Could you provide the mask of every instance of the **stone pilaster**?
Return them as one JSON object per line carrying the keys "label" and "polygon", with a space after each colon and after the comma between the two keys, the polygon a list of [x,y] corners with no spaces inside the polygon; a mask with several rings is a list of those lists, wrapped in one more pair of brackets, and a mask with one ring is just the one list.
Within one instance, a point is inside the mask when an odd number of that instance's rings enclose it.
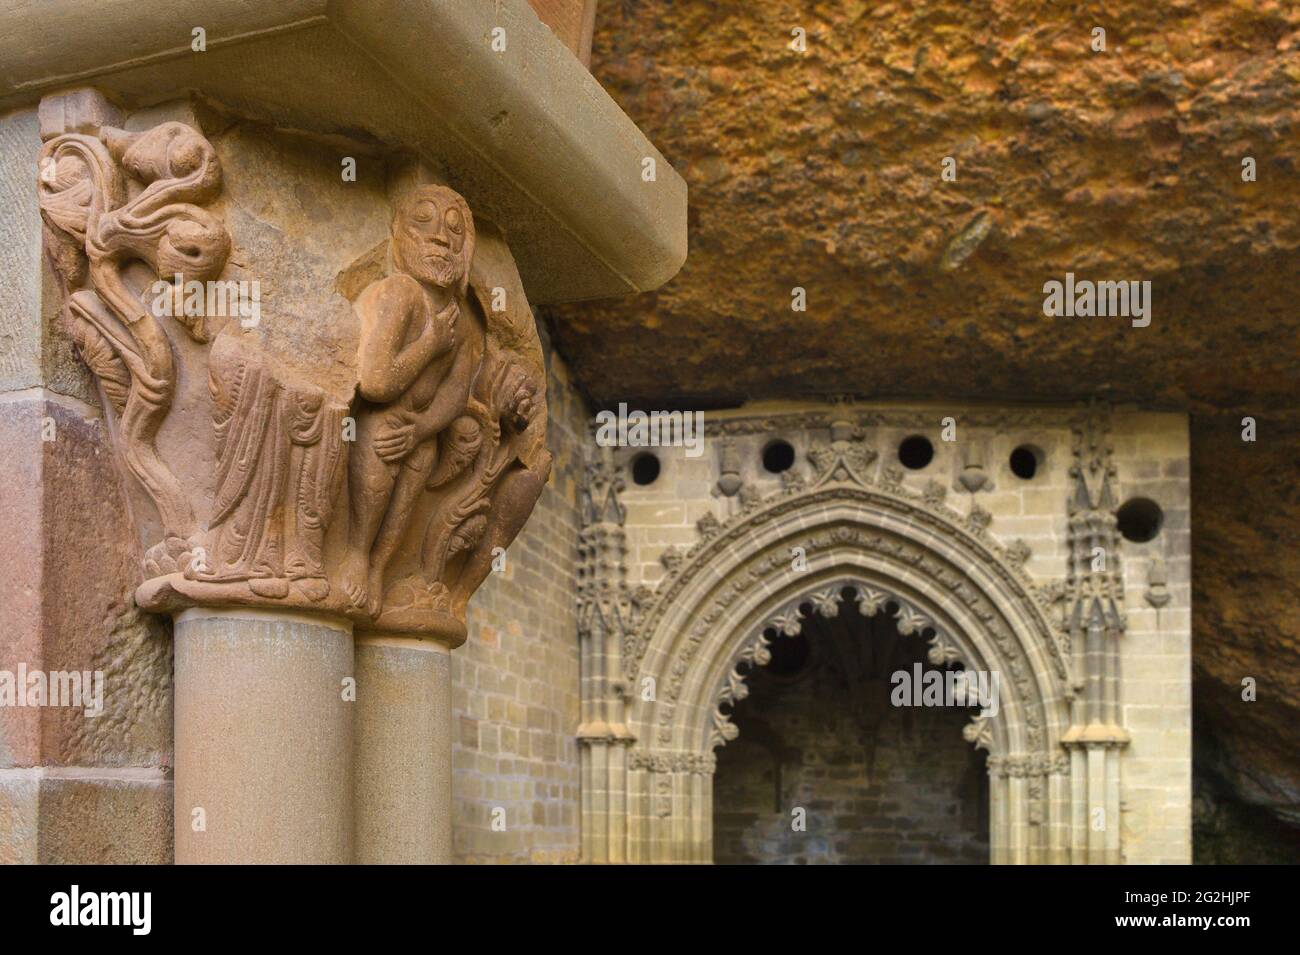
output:
{"label": "stone pilaster", "polygon": [[578,608],[581,678],[583,685],[581,722],[577,730],[582,768],[582,859],[589,863],[627,863],[628,825],[627,751],[634,738],[627,725],[627,704],[631,692],[623,664],[623,641],[636,624],[637,604],[626,582],[624,521],[625,513],[618,497],[625,484],[620,470],[614,466],[610,448],[593,448],[580,496],[583,525],[579,537],[580,574]]}
{"label": "stone pilaster", "polygon": [[[56,282],[43,260],[36,163],[42,142],[35,107],[0,115],[0,338],[0,514],[0,600],[5,622],[0,641],[0,862],[89,863],[109,858],[125,863],[171,862],[172,819],[170,642],[163,623],[137,611],[130,597],[136,567],[128,501],[120,489],[109,433],[97,404],[93,382],[55,318],[60,305]],[[83,698],[71,700],[30,693],[41,681],[74,679]],[[97,680],[102,710],[93,706]]]}
{"label": "stone pilaster", "polygon": [[1065,589],[1068,603],[1066,623],[1070,635],[1075,681],[1071,710],[1072,724],[1061,742],[1071,751],[1074,813],[1072,825],[1071,862],[1112,865],[1121,862],[1119,752],[1131,739],[1121,724],[1119,700],[1119,642],[1124,630],[1122,572],[1116,514],[1115,476],[1107,413],[1095,406],[1074,433],[1074,461],[1070,472],[1075,484],[1068,506],[1071,555]]}

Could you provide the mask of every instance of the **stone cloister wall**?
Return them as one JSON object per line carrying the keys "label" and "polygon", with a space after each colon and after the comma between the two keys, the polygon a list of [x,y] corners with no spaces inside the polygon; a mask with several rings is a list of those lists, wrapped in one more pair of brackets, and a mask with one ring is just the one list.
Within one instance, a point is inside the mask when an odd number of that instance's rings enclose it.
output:
{"label": "stone cloister wall", "polygon": [[[705,454],[691,459],[682,448],[619,449],[612,460],[632,474],[636,458],[650,450],[660,461],[660,474],[645,486],[629,478],[619,496],[623,513],[619,548],[626,548],[621,579],[614,555],[603,560],[605,577],[618,578],[627,602],[613,623],[608,599],[598,631],[621,628],[624,650],[655,640],[656,620],[678,619],[664,590],[686,567],[726,606],[759,569],[747,563],[746,542],[765,532],[761,524],[747,530],[746,516],[810,494],[811,485],[861,486],[917,515],[943,514],[954,540],[968,536],[989,541],[999,562],[1027,581],[1032,602],[1045,608],[1052,636],[1038,636],[1068,660],[1067,680],[1040,674],[1056,705],[1068,705],[1070,730],[1041,757],[1049,763],[990,760],[1015,802],[1038,801],[1017,826],[1052,861],[1182,862],[1190,859],[1190,543],[1187,428],[1185,416],[1128,409],[1006,409],[933,405],[764,404],[707,416]],[[631,851],[672,852],[676,834],[637,849],[637,836],[606,825],[614,806],[636,801],[636,767],[664,782],[663,800],[638,824],[640,808],[627,810],[630,827],[669,825],[685,839],[709,841],[699,819],[676,821],[677,801],[711,778],[710,755],[638,754],[645,741],[637,738],[620,765],[614,745],[591,744],[597,778],[628,771],[628,792],[591,787],[597,802],[586,817],[598,843],[628,839]],[[636,670],[626,665],[606,700],[625,693],[627,722],[596,734],[644,736],[649,725],[639,722],[659,704],[639,704],[637,680],[649,672],[691,687],[689,655],[663,660],[650,648]],[[705,645],[732,646],[741,664],[718,688],[714,741],[726,741],[728,704],[743,695],[744,666],[762,664],[761,632],[714,638],[728,616],[713,612],[697,625]],[[1161,512],[1158,532],[1150,541],[1129,540],[1116,529],[1121,506],[1138,497],[1152,500]],[[901,464],[899,448],[910,436],[928,439],[933,459],[914,470]],[[777,440],[793,450],[793,467],[774,474],[763,465],[764,452]],[[787,587],[778,546],[769,542],[765,589]],[[1037,473],[1027,479],[1012,473],[1011,454],[1021,446],[1033,453]],[[808,512],[788,527],[788,543],[796,543]],[[715,565],[697,566],[708,541]],[[713,709],[714,700],[692,699],[689,706]],[[609,515],[592,525],[608,537]],[[980,746],[983,732],[976,726],[966,738]]]}

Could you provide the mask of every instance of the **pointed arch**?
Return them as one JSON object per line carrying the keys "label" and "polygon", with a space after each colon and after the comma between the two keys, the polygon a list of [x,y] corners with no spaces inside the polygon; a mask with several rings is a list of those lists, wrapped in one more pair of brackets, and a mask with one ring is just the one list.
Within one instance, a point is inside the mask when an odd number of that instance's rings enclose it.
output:
{"label": "pointed arch", "polygon": [[978,513],[968,516],[895,488],[832,484],[786,494],[746,509],[727,522],[705,521],[700,542],[672,568],[626,644],[623,660],[627,682],[655,686],[651,699],[634,693],[629,700],[626,798],[629,810],[628,861],[711,861],[713,749],[736,735],[726,713],[730,703],[743,697],[747,668],[765,663],[771,633],[797,631],[805,608],[831,614],[847,590],[867,614],[892,610],[903,632],[928,641],[930,659],[999,673],[1002,690],[998,715],[969,725],[966,739],[990,751],[993,861],[1059,861],[1069,838],[1068,759],[1060,741],[1070,727],[1070,657],[1065,635],[1052,625],[1044,597],[1036,591],[1014,554],[987,536]]}

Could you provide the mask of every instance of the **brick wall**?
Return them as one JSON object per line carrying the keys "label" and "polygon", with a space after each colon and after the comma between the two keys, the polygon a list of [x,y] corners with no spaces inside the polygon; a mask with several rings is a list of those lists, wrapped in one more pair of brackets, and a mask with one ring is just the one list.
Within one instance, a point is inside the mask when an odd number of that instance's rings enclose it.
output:
{"label": "brick wall", "polygon": [[470,603],[468,643],[453,652],[453,800],[454,860],[463,863],[572,862],[578,858],[578,759],[574,734],[578,719],[579,668],[575,616],[575,573],[578,526],[577,487],[582,471],[580,441],[588,414],[560,358],[548,349],[549,446],[555,458],[551,478],[522,533],[507,551],[504,571],[491,574]]}

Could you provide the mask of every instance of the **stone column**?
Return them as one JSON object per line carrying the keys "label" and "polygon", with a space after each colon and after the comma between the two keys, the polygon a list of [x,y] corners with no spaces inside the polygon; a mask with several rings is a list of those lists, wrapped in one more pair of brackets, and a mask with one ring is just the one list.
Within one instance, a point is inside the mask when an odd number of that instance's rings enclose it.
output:
{"label": "stone column", "polygon": [[269,611],[188,609],[175,616],[175,858],[177,863],[342,864],[352,862],[352,790],[339,782],[352,776],[353,716],[349,681],[353,674],[352,624],[342,619]]}
{"label": "stone column", "polygon": [[356,862],[364,864],[448,864],[451,860],[452,739],[450,646],[445,641],[398,634],[368,633],[356,636],[355,775]]}

